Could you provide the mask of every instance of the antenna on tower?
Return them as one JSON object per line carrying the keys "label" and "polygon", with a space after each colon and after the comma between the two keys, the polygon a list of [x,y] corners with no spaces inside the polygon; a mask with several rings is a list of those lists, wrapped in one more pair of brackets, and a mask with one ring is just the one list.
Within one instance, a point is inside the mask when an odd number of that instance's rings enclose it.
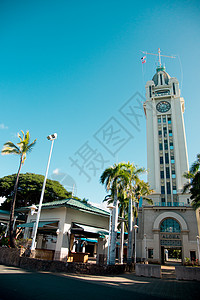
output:
{"label": "antenna on tower", "polygon": [[173,56],[162,55],[161,52],[160,48],[158,48],[158,54],[153,53],[149,53],[145,51],[140,51],[146,55],[153,55],[158,56],[158,62],[160,68],[162,65],[161,60],[161,56],[164,57],[172,58],[176,58],[177,57]]}

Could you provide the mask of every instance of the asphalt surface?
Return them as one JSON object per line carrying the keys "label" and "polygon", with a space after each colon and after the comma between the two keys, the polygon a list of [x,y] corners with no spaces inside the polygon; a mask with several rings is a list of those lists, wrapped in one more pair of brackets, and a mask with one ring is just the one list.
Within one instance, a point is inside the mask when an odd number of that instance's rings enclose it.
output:
{"label": "asphalt surface", "polygon": [[140,277],[136,277],[134,274],[127,274],[115,276],[100,276],[84,275],[66,274],[43,272],[33,272],[9,266],[0,265],[0,300],[18,299],[22,300],[26,299],[30,300],[34,299],[41,300],[50,299],[60,300],[93,299],[91,300],[99,299],[103,300],[112,299],[137,299],[141,300],[146,299],[150,300],[165,299],[199,299],[200,291],[200,283],[195,281],[178,281],[174,278],[160,279]]}

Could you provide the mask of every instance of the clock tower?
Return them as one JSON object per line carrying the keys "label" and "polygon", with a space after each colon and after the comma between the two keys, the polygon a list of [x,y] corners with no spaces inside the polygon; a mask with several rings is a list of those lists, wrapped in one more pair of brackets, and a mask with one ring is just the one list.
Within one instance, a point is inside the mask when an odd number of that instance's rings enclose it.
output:
{"label": "clock tower", "polygon": [[147,158],[148,180],[150,186],[154,191],[151,196],[154,205],[150,205],[144,201],[139,208],[138,215],[138,222],[139,228],[137,236],[137,259],[142,260],[147,260],[151,263],[169,263],[174,252],[178,263],[183,263],[186,256],[195,261],[198,253],[196,242],[196,236],[199,235],[198,223],[200,210],[195,212],[192,207],[190,201],[190,195],[186,193],[182,195],[183,186],[187,181],[182,175],[188,171],[188,160],[186,140],[183,114],[185,109],[184,100],[180,95],[179,82],[175,77],[170,77],[161,63],[159,48],[159,63],[155,74],[152,79],[146,83],[146,100],[144,104],[144,111],[146,116],[147,150]]}
{"label": "clock tower", "polygon": [[187,204],[188,194],[183,195],[182,190],[184,185],[187,181],[183,176],[184,172],[188,172],[188,158],[183,115],[184,111],[184,99],[180,95],[179,83],[177,79],[171,76],[166,72],[164,67],[161,64],[157,67],[156,72],[151,81],[148,81],[146,85],[146,100],[144,104],[144,109],[146,117],[147,133],[147,157],[148,181],[154,192],[151,197],[155,205],[160,206],[173,207]]}

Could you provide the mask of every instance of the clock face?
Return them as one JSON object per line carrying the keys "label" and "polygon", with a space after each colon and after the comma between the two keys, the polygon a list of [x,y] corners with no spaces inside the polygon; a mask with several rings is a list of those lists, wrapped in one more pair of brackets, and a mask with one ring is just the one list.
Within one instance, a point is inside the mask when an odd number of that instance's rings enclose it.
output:
{"label": "clock face", "polygon": [[171,107],[170,103],[166,101],[160,101],[156,106],[156,108],[159,112],[164,113],[168,111],[169,111],[169,110]]}

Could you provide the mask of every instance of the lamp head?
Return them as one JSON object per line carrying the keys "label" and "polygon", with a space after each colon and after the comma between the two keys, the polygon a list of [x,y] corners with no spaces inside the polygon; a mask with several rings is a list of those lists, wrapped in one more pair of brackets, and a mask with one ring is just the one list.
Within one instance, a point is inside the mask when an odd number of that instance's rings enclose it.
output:
{"label": "lamp head", "polygon": [[135,225],[133,226],[135,230],[139,228],[139,226],[137,225]]}
{"label": "lamp head", "polygon": [[57,133],[55,133],[50,135],[46,138],[49,140],[53,140],[57,139]]}
{"label": "lamp head", "polygon": [[37,206],[34,204],[32,204],[30,208],[31,212],[31,215],[34,215],[35,212],[36,214]]}

